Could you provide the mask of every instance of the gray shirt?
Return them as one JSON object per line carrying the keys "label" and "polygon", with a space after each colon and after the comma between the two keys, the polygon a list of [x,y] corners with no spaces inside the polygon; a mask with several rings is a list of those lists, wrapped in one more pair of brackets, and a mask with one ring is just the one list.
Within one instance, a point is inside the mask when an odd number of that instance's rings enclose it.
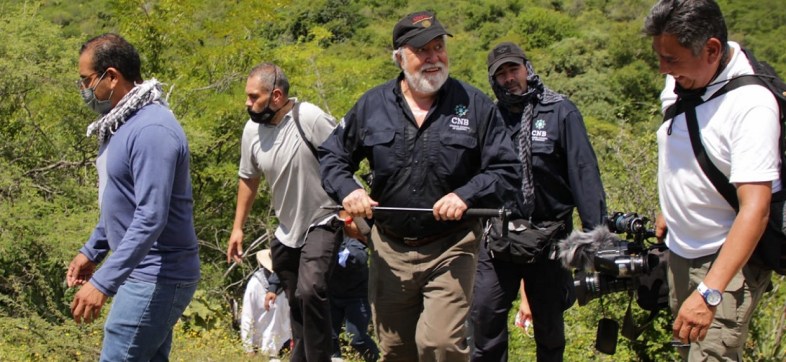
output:
{"label": "gray shirt", "polygon": [[[305,235],[310,226],[329,216],[333,212],[320,208],[335,204],[321,186],[321,181],[317,159],[303,141],[292,117],[293,108],[278,125],[266,125],[248,121],[245,126],[242,138],[241,157],[238,175],[245,179],[263,176],[271,192],[274,209],[279,222],[275,235],[281,243],[289,247],[301,247],[305,241]],[[299,120],[308,141],[316,148],[331,134],[336,125],[334,118],[315,105],[303,101],[299,107]]]}

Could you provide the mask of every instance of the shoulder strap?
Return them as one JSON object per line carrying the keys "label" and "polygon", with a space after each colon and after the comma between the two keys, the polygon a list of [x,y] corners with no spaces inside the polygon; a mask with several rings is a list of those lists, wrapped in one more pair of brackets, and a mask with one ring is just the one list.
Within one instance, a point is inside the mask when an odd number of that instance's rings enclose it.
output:
{"label": "shoulder strap", "polygon": [[701,141],[695,107],[686,110],[686,119],[692,148],[695,156],[702,170],[716,189],[737,212],[739,209],[739,203],[736,194],[736,188],[731,184],[726,176],[711,162]]}
{"label": "shoulder strap", "polygon": [[[761,76],[754,74],[750,74],[746,75],[740,75],[732,78],[722,87],[706,100],[696,105],[708,102],[737,88],[747,85],[760,85],[768,89],[769,89],[765,81],[761,79]],[[675,117],[681,113],[686,112],[687,109],[678,110],[678,105],[677,102],[669,106],[664,112],[664,122]]]}
{"label": "shoulder strap", "polygon": [[[739,204],[736,192],[736,188],[731,184],[726,176],[711,162],[701,141],[695,107],[691,107],[685,111],[687,125],[691,143],[694,154],[702,170],[712,183],[716,189],[736,211],[739,211]],[[739,87],[746,85],[761,85],[768,89],[764,81],[758,75],[742,75],[732,79],[725,85],[708,99],[708,101]],[[667,111],[675,107],[671,106]]]}
{"label": "shoulder strap", "polygon": [[303,129],[299,120],[299,110],[300,102],[296,102],[293,109],[293,119],[296,125],[301,138],[312,153],[314,157],[318,159],[318,155],[317,151],[312,143],[308,139],[305,135]]}

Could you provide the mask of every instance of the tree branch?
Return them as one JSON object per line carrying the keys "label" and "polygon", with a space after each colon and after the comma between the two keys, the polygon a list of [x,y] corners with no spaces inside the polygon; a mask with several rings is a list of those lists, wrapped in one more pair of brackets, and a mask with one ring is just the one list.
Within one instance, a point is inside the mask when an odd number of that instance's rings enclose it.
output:
{"label": "tree branch", "polygon": [[62,169],[80,167],[84,166],[92,162],[92,160],[74,161],[67,161],[62,160],[46,166],[29,170],[25,172],[25,176],[30,176],[36,174],[44,174],[57,169]]}

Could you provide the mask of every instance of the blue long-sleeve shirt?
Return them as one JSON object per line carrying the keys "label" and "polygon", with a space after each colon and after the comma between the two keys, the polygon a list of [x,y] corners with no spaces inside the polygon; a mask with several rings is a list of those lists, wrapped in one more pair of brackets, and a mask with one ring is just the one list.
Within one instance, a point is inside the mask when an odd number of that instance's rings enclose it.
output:
{"label": "blue long-sleeve shirt", "polygon": [[[449,77],[443,85],[422,126],[418,127],[400,88],[402,75],[365,93],[320,148],[320,164],[323,186],[329,195],[339,202],[359,187],[352,177],[362,159],[368,159],[373,175],[370,196],[382,206],[431,208],[435,202],[445,195],[454,192],[470,207],[500,208],[504,201],[513,198],[520,185],[519,163],[498,111],[491,100],[476,88]],[[376,224],[387,229],[397,230],[409,237],[418,237],[441,233],[456,227],[456,221],[450,222],[436,221],[431,213],[376,213],[375,218]]]}
{"label": "blue long-sleeve shirt", "polygon": [[99,196],[101,212],[98,224],[89,239],[80,251],[91,261],[98,263],[107,258],[89,281],[104,294],[112,296],[126,279],[159,283],[196,281],[200,277],[197,239],[193,223],[193,205],[189,160],[189,149],[185,134],[170,110],[163,105],[149,104],[130,117],[100,149],[97,163],[101,187]]}

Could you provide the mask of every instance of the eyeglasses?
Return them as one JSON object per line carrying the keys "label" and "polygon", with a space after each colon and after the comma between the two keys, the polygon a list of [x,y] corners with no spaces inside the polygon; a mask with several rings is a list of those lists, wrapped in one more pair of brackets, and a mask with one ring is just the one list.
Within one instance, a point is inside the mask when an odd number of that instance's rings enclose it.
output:
{"label": "eyeglasses", "polygon": [[[78,90],[80,90],[88,87],[92,80],[93,75],[100,73],[98,72],[100,71],[96,71],[84,77],[80,77],[80,79],[75,81],[75,84]],[[103,77],[106,72],[105,70],[101,75],[101,79]]]}

